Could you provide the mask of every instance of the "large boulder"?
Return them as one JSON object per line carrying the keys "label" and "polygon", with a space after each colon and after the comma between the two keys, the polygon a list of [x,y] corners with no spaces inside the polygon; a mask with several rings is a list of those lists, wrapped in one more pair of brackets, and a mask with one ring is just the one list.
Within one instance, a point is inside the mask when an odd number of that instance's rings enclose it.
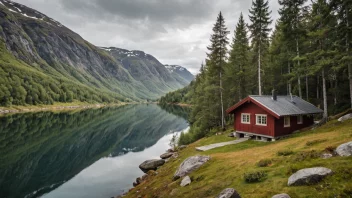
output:
{"label": "large boulder", "polygon": [[223,190],[217,197],[218,198],[241,198],[241,196],[239,195],[235,189],[231,188],[227,188]]}
{"label": "large boulder", "polygon": [[290,196],[288,194],[284,193],[280,194],[278,194],[273,196],[272,198],[290,198]]}
{"label": "large boulder", "polygon": [[352,142],[348,142],[348,143],[343,144],[337,147],[336,152],[339,156],[352,156]]}
{"label": "large boulder", "polygon": [[332,170],[322,167],[316,167],[314,168],[310,168],[302,169],[298,171],[289,177],[288,182],[288,186],[308,185],[313,184],[320,182],[323,178],[329,175],[333,174]]}
{"label": "large boulder", "polygon": [[174,180],[179,179],[177,178],[183,177],[187,175],[197,169],[209,160],[210,160],[210,156],[193,156],[188,158],[184,161],[182,163],[177,170],[174,175]]}
{"label": "large boulder", "polygon": [[139,165],[139,168],[145,173],[146,173],[150,170],[155,170],[159,167],[163,165],[164,165],[165,161],[166,160],[160,159],[153,159],[151,160],[147,160],[143,162],[143,163]]}
{"label": "large boulder", "polygon": [[180,186],[183,187],[189,185],[191,182],[191,180],[189,176],[188,176],[184,177],[184,178],[181,182]]}
{"label": "large boulder", "polygon": [[174,153],[165,153],[161,155],[160,158],[163,159],[167,159],[171,157]]}
{"label": "large boulder", "polygon": [[343,116],[338,119],[339,122],[342,122],[346,120],[352,119],[352,113],[348,114],[347,114]]}

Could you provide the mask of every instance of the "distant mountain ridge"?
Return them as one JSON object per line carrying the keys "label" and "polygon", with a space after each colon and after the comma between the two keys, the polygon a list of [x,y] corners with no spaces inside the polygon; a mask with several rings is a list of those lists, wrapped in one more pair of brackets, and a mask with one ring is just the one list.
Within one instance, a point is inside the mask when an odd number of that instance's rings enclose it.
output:
{"label": "distant mountain ridge", "polygon": [[193,79],[196,77],[185,68],[181,66],[177,65],[165,65],[165,67],[170,71],[168,72],[175,73],[176,73],[185,79],[189,81],[195,80]]}
{"label": "distant mountain ridge", "polygon": [[96,47],[57,21],[35,10],[14,2],[6,0],[0,0],[0,83],[5,86],[0,86],[0,105],[49,104],[56,101],[67,102],[74,100],[100,102],[127,101],[131,100],[136,101],[156,99],[168,92],[181,88],[190,83],[189,79],[172,73],[154,57],[141,51],[131,51],[118,48]]}

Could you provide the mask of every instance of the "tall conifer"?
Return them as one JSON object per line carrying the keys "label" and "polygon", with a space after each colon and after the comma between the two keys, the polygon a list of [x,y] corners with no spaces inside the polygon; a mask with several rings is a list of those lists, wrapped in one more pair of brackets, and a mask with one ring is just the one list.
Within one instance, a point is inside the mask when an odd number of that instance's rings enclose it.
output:
{"label": "tall conifer", "polygon": [[267,53],[269,44],[269,34],[271,30],[269,26],[272,22],[270,15],[272,11],[269,11],[269,4],[267,0],[252,0],[252,6],[249,11],[250,13],[249,17],[252,24],[248,26],[251,32],[251,41],[253,49],[256,54],[254,60],[256,60],[258,67],[258,94],[262,96],[262,71],[264,68]]}

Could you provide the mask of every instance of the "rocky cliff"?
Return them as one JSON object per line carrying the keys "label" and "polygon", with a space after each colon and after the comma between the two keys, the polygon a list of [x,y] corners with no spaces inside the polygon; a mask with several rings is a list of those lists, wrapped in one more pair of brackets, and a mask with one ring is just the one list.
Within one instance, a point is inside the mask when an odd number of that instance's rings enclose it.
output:
{"label": "rocky cliff", "polygon": [[183,87],[189,83],[188,79],[176,77],[169,72],[156,58],[141,51],[131,51],[115,48],[101,48],[93,45],[57,21],[35,10],[14,2],[6,0],[0,0],[0,79],[0,83],[5,86],[0,87],[0,105],[41,104],[39,103],[49,104],[56,101],[67,102],[74,100],[100,102],[106,102],[126,100],[140,100],[155,99],[168,92]]}

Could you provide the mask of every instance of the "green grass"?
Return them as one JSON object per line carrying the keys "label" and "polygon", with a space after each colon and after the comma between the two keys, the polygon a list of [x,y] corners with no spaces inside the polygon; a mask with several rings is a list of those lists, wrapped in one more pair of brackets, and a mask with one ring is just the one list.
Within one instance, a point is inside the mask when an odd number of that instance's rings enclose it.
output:
{"label": "green grass", "polygon": [[[274,142],[269,143],[252,141],[247,141],[239,144],[222,147],[205,152],[199,152],[195,151],[195,147],[211,143],[215,143],[223,140],[227,141],[226,134],[218,136],[214,136],[202,139],[190,145],[186,149],[181,151],[179,158],[175,160],[171,160],[158,170],[158,175],[148,178],[146,182],[135,188],[126,197],[131,197],[215,197],[225,188],[234,188],[239,192],[242,197],[254,198],[261,197],[266,198],[283,192],[287,193],[292,197],[347,197],[351,196],[352,188],[352,157],[335,157],[328,159],[320,159],[319,153],[327,152],[325,148],[335,148],[339,145],[346,142],[352,141],[352,120],[341,123],[334,120],[319,128],[295,134],[288,138]],[[316,185],[291,187],[287,186],[288,177],[298,170],[305,168],[321,166],[333,169],[334,175],[328,177]],[[179,187],[180,179],[176,181],[171,180],[174,173],[183,160],[190,156],[196,155],[211,155],[211,160],[189,175],[194,180],[188,187]],[[246,183],[244,176],[245,174],[258,172],[265,173],[265,177],[254,183]],[[258,162],[266,159],[270,159],[272,163],[263,167],[258,167]],[[286,150],[292,151],[291,155],[282,156],[278,156],[277,152]],[[309,146],[305,145],[309,141],[320,142]]]}

